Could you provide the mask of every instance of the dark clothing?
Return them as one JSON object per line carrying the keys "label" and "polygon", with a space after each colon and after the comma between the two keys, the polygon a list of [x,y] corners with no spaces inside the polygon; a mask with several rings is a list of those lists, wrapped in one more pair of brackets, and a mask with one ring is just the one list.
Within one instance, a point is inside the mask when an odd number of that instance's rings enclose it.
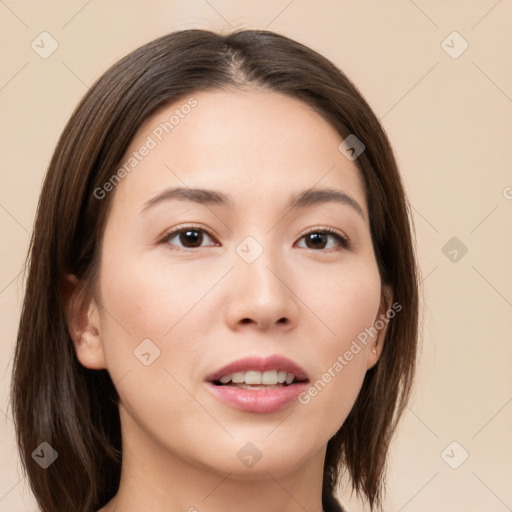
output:
{"label": "dark clothing", "polygon": [[322,504],[325,512],[345,512],[345,510],[339,503],[332,495],[328,496],[324,496],[322,501],[324,502]]}

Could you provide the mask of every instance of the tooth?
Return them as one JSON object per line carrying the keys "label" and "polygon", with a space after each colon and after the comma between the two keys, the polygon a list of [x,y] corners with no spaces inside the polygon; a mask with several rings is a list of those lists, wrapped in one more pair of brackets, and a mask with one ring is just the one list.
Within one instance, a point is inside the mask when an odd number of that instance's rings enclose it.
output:
{"label": "tooth", "polygon": [[266,371],[262,373],[262,377],[261,382],[263,384],[269,385],[273,385],[277,384],[278,380],[278,375],[276,370],[271,370],[273,371]]}
{"label": "tooth", "polygon": [[262,382],[262,375],[260,371],[247,371],[245,374],[245,383],[248,384],[261,384]]}
{"label": "tooth", "polygon": [[240,372],[236,372],[222,376],[219,380],[221,384],[227,384],[231,382],[233,384],[245,384],[251,386],[261,385],[266,386],[276,386],[285,383],[289,386],[295,379],[294,374],[288,373],[285,371],[270,370],[263,372],[250,370],[252,371]]}
{"label": "tooth", "polygon": [[232,374],[232,378],[231,379],[233,383],[243,383],[245,380],[245,373],[243,372],[236,372]]}

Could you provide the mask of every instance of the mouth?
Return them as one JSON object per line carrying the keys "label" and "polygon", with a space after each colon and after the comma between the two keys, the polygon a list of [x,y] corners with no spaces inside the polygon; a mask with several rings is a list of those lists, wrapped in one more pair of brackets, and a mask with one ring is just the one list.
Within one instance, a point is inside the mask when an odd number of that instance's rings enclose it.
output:
{"label": "mouth", "polygon": [[307,374],[300,366],[289,359],[278,355],[274,355],[266,358],[254,357],[245,358],[226,365],[207,377],[206,382],[208,389],[219,399],[224,403],[234,408],[248,412],[267,413],[276,412],[291,405],[302,391],[306,388],[309,381]]}
{"label": "mouth", "polygon": [[272,389],[286,387],[303,382],[307,382],[307,379],[298,379],[295,374],[289,373],[285,370],[280,370],[274,369],[261,372],[256,370],[243,371],[225,374],[220,379],[212,381],[215,386],[226,386],[239,388],[256,390],[261,389]]}
{"label": "mouth", "polygon": [[243,358],[227,364],[205,378],[207,381],[219,386],[232,386],[236,387],[255,386],[264,386],[265,389],[271,386],[275,386],[279,387],[288,386],[301,382],[308,382],[308,376],[305,370],[299,365],[293,361],[283,356],[277,354],[266,357],[260,357],[256,356]]}

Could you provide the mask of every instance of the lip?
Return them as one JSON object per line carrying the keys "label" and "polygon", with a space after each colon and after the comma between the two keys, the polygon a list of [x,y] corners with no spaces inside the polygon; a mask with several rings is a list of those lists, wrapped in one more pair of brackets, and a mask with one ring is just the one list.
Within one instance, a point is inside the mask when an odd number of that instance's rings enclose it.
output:
{"label": "lip", "polygon": [[[291,405],[308,386],[308,376],[304,369],[294,362],[287,358],[279,355],[273,355],[265,358],[257,357],[243,358],[228,364],[206,377],[205,384],[208,390],[224,403],[239,410],[256,413],[270,413],[279,411]],[[270,370],[286,371],[295,375],[296,379],[302,381],[287,386],[265,389],[249,389],[227,386],[220,386],[213,383],[223,376],[232,373],[251,370],[264,372]]]}
{"label": "lip", "polygon": [[206,386],[218,399],[230,406],[246,412],[259,413],[270,413],[277,412],[287,407],[297,400],[298,396],[307,388],[308,382],[302,382],[293,384],[279,388],[263,389],[254,390],[234,387],[216,385],[211,382],[206,382]]}

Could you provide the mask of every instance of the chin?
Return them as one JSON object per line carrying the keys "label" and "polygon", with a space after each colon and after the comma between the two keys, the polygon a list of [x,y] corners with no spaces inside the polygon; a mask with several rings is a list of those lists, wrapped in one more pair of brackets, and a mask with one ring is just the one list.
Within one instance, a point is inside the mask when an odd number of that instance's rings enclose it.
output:
{"label": "chin", "polygon": [[252,481],[268,479],[270,474],[275,477],[282,477],[292,473],[304,467],[305,463],[310,459],[317,456],[323,461],[326,445],[319,446],[305,446],[303,436],[297,438],[297,443],[283,445],[282,441],[273,444],[269,439],[261,438],[261,441],[235,441],[235,447],[230,447],[220,453],[210,453],[207,461],[203,460],[200,464],[207,467],[211,470],[225,475],[229,474],[229,478],[242,481]]}

